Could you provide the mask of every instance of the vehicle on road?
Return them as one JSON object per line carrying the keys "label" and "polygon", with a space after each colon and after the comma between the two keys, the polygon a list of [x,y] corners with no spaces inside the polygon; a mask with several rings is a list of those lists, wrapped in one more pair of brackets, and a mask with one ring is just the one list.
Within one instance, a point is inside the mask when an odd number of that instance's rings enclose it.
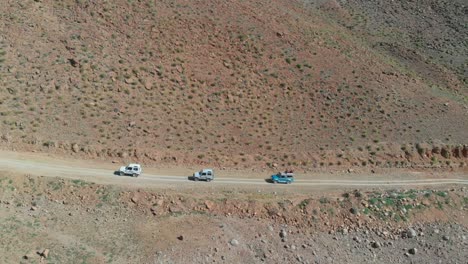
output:
{"label": "vehicle on road", "polygon": [[214,173],[215,172],[211,169],[202,169],[201,171],[197,172],[194,173],[192,178],[193,178],[194,181],[205,180],[209,182],[213,180],[215,176]]}
{"label": "vehicle on road", "polygon": [[271,176],[271,181],[276,184],[276,183],[280,183],[291,184],[293,181],[294,183],[294,174],[291,172],[287,171],[285,172],[278,172],[278,173]]}
{"label": "vehicle on road", "polygon": [[133,177],[137,177],[142,173],[142,169],[140,164],[128,164],[130,165],[120,167],[118,173],[120,176],[129,175]]}

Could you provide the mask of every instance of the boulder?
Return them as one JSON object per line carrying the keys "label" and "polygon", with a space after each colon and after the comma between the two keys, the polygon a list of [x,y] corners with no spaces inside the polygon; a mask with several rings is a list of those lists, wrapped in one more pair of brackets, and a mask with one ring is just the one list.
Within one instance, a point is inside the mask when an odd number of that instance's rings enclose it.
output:
{"label": "boulder", "polygon": [[213,209],[214,205],[215,204],[211,201],[205,201],[205,203],[204,203],[206,208],[209,210]]}
{"label": "boulder", "polygon": [[381,246],[382,245],[378,242],[375,242],[375,241],[371,243],[372,248],[380,248]]}
{"label": "boulder", "polygon": [[281,238],[286,238],[287,237],[287,233],[283,228],[280,232],[280,234],[279,234]]}
{"label": "boulder", "polygon": [[412,238],[417,236],[417,232],[413,229],[411,228],[409,228],[405,231],[404,236],[406,236],[408,238]]}
{"label": "boulder", "polygon": [[73,143],[71,147],[73,152],[77,153],[77,151],[78,153],[80,149],[77,143]]}
{"label": "boulder", "polygon": [[231,245],[234,246],[238,246],[239,244],[239,243],[236,239],[232,239],[230,242]]}

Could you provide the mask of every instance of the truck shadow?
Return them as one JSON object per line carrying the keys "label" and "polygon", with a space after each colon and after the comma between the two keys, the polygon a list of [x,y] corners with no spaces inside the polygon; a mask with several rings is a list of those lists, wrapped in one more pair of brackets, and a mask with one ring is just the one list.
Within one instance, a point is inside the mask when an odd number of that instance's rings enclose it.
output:
{"label": "truck shadow", "polygon": [[273,183],[274,182],[270,179],[272,178],[267,178],[266,177],[265,182],[269,183]]}

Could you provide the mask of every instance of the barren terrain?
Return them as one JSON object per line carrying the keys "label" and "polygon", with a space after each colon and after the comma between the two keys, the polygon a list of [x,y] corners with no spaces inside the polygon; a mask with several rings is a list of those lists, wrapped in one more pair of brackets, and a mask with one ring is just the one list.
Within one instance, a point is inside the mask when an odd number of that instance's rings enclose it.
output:
{"label": "barren terrain", "polygon": [[344,167],[465,167],[468,156],[466,134],[468,123],[466,72],[466,7],[456,1],[450,5],[428,0],[405,4],[361,1],[255,1],[77,1],[27,0],[5,2],[0,8],[0,117],[1,148],[12,150],[32,150],[105,160],[136,160],[150,164],[185,165],[207,164],[211,166],[240,168],[286,166],[308,169]]}
{"label": "barren terrain", "polygon": [[0,152],[0,237],[0,252],[4,263],[224,263],[419,263],[464,263],[467,257],[466,252],[468,229],[467,213],[468,209],[467,174],[441,172],[437,173],[403,171],[394,173],[298,174],[296,183],[290,185],[274,185],[263,180],[269,174],[235,170],[217,171],[215,181],[209,183],[189,181],[183,174],[190,169],[148,167],[139,178],[115,176],[113,172],[120,164],[74,160],[36,153]]}
{"label": "barren terrain", "polygon": [[[412,189],[404,187],[379,186],[326,191],[294,186],[260,185],[247,188],[237,184],[188,183],[182,187],[166,182],[158,186],[134,184],[128,181],[118,183],[113,180],[104,185],[79,179],[68,179],[19,174],[3,171],[0,178],[0,252],[4,263],[263,263],[465,263],[468,231],[467,213],[468,207],[468,190],[460,185],[431,187],[416,186]],[[110,173],[108,177],[121,178]],[[139,178],[126,178],[136,182]]]}
{"label": "barren terrain", "polygon": [[[0,263],[394,263],[466,263],[468,256],[468,41],[468,7],[463,0],[368,1],[362,0],[121,0],[103,1],[81,0],[3,0],[0,5]],[[142,163],[144,173],[137,178],[116,176],[115,169],[132,162]],[[269,183],[270,174],[294,168],[296,182],[285,185]],[[211,182],[189,181],[193,171],[214,167],[215,179]]]}

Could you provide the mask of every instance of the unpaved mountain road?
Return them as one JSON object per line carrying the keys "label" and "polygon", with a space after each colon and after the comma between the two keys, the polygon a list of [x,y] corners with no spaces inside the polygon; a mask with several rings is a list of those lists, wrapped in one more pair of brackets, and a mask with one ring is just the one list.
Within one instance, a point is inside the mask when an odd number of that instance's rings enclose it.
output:
{"label": "unpaved mountain road", "polygon": [[[191,175],[191,169],[168,169],[144,168],[142,175],[137,178],[116,176],[114,172],[120,165],[94,161],[74,160],[37,153],[24,153],[5,151],[0,151],[0,171],[26,174],[36,176],[59,177],[84,180],[104,184],[113,184],[139,187],[184,186],[192,187],[199,184],[188,180],[188,176]],[[412,173],[404,172],[400,175],[396,173],[390,174],[325,174],[305,175],[297,174],[294,186],[304,188],[328,188],[335,189],[357,187],[391,188],[391,187],[447,185],[468,185],[468,175],[463,173],[430,175],[425,173]],[[218,186],[234,185],[239,187],[246,186],[274,185],[265,181],[269,173],[239,172],[218,171],[217,176],[209,185],[213,187]]]}

